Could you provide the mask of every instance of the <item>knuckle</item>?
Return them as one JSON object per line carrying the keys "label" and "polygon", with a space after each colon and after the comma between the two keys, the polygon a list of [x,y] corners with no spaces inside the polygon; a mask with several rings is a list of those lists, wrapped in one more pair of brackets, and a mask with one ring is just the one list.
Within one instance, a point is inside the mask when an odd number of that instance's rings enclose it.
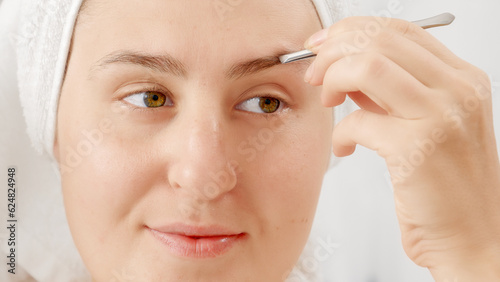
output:
{"label": "knuckle", "polygon": [[482,72],[476,72],[473,74],[467,73],[463,74],[461,73],[455,74],[451,90],[454,94],[453,95],[456,102],[466,99],[471,99],[474,97],[478,98],[480,102],[481,101],[488,100],[491,96],[491,83],[487,75],[481,71]]}
{"label": "knuckle", "polygon": [[489,76],[486,72],[481,69],[480,69],[477,67],[473,66],[473,75],[475,78],[478,84],[485,88],[492,90],[491,89],[491,81]]}
{"label": "knuckle", "polygon": [[375,79],[384,76],[387,71],[389,67],[389,61],[383,56],[377,53],[369,53],[365,54],[365,62],[364,67],[362,71],[362,77],[372,77]]}
{"label": "knuckle", "polygon": [[395,20],[391,21],[393,28],[399,32],[404,36],[412,37],[417,31],[421,29],[422,28],[413,23],[403,20],[397,19],[393,19]]}

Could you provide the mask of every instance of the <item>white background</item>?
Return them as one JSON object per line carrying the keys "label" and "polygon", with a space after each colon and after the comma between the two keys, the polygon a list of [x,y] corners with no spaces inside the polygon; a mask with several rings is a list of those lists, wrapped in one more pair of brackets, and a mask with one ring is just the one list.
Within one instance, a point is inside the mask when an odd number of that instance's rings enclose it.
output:
{"label": "white background", "polygon": [[[407,258],[400,244],[400,235],[395,215],[392,194],[383,160],[374,153],[359,147],[354,155],[344,159],[326,175],[312,239],[331,237],[339,246],[326,262],[321,263],[325,277],[324,281],[401,282],[417,282],[433,281],[427,270],[416,266]],[[403,9],[401,13],[392,16],[412,21],[451,11],[457,18],[451,26],[437,28],[429,31],[459,56],[484,70],[492,77],[494,100],[494,107],[497,142],[500,137],[500,69],[498,65],[500,61],[500,14],[500,0],[490,0],[468,1],[464,0],[399,0]],[[358,0],[356,15],[367,15],[387,9],[389,0]]]}

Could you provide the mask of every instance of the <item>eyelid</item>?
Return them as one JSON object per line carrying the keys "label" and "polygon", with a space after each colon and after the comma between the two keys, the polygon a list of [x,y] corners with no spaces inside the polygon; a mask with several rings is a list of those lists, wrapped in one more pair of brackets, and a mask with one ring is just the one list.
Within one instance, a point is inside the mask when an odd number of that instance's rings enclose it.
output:
{"label": "eyelid", "polygon": [[288,92],[285,88],[278,84],[270,83],[266,83],[268,84],[263,84],[252,87],[242,93],[238,99],[239,103],[238,104],[243,102],[252,98],[261,97],[267,97],[274,98],[279,100],[286,105],[291,105],[291,98]]}
{"label": "eyelid", "polygon": [[154,92],[158,92],[163,94],[168,97],[172,98],[173,95],[169,89],[155,82],[149,81],[132,81],[134,82],[129,82],[121,85],[116,89],[113,96],[115,100],[123,100],[125,97],[149,91]]}
{"label": "eyelid", "polygon": [[294,100],[289,91],[283,86],[279,84],[275,83],[264,83],[252,87],[241,94],[238,100],[239,102],[235,107],[253,98],[266,97],[273,98],[279,100],[280,104],[279,108],[276,112],[272,113],[264,113],[266,114],[250,112],[248,113],[254,114],[270,116],[271,115],[277,115],[285,112],[295,107]]}

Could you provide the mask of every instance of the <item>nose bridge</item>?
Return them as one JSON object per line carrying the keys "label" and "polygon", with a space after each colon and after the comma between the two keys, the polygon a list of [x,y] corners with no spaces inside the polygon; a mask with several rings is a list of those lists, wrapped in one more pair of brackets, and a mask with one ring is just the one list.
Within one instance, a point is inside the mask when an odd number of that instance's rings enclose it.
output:
{"label": "nose bridge", "polygon": [[200,107],[193,105],[193,108],[179,113],[175,121],[175,126],[173,130],[180,134],[176,135],[182,140],[177,140],[179,145],[172,154],[177,155],[174,163],[170,164],[169,181],[172,186],[183,189],[199,198],[206,200],[214,199],[231,190],[236,184],[236,177],[235,166],[231,162],[230,151],[231,153],[228,127],[228,123],[222,111],[216,107],[205,105]]}
{"label": "nose bridge", "polygon": [[[219,109],[205,104],[205,106],[201,105],[193,108],[193,109],[180,114],[178,121],[182,131],[183,129],[187,148],[193,156],[200,157],[207,157],[218,156],[220,157],[212,160],[215,162],[221,158],[225,158],[227,150],[225,136],[226,127],[223,115]],[[200,104],[204,104],[202,101]]]}

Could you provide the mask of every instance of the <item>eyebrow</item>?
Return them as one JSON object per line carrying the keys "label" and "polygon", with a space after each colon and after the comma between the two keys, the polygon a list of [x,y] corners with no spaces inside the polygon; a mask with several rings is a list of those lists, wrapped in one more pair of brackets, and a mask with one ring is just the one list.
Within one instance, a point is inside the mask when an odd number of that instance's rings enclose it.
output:
{"label": "eyebrow", "polygon": [[232,66],[226,73],[226,77],[229,79],[235,79],[257,73],[275,66],[281,64],[280,60],[279,60],[278,56],[267,56],[269,57],[264,57],[238,63]]}
{"label": "eyebrow", "polygon": [[154,56],[131,51],[118,51],[107,55],[98,61],[96,65],[92,68],[91,73],[97,69],[101,69],[106,67],[106,66],[118,63],[136,65],[156,71],[165,73],[169,73],[178,76],[187,76],[187,71],[185,66],[178,60],[167,54],[166,55]]}
{"label": "eyebrow", "polygon": [[[91,68],[91,73],[95,71],[106,67],[106,66],[119,63],[135,65],[150,69],[154,71],[171,74],[177,76],[186,77],[188,73],[187,68],[178,60],[167,54],[161,55],[153,55],[130,51],[117,51],[105,56],[97,62],[95,66]],[[249,60],[237,63],[231,66],[225,73],[226,78],[231,79],[237,79],[254,74],[279,65],[282,65],[279,59],[281,55],[294,52],[290,50],[284,50],[273,56],[268,56]],[[305,63],[308,64],[306,59],[304,61],[295,63],[292,65],[301,65]]]}

